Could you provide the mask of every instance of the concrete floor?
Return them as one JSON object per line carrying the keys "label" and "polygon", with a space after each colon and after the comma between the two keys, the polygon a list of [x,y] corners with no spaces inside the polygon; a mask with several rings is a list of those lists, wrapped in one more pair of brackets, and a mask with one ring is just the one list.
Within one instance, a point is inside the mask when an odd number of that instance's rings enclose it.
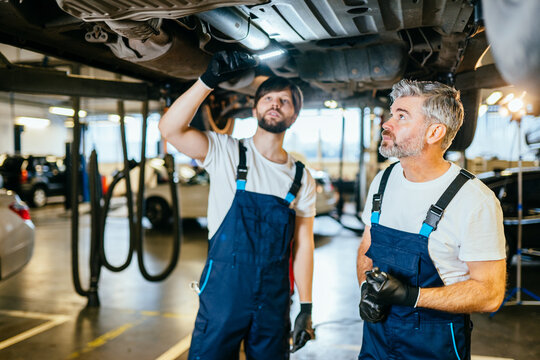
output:
{"label": "concrete floor", "polygon": [[[190,290],[189,283],[200,276],[206,254],[206,230],[191,226],[185,229],[180,262],[169,278],[159,283],[150,283],[142,278],[135,258],[127,269],[120,273],[113,273],[104,269],[101,275],[99,294],[101,304],[100,308],[86,308],[87,299],[76,294],[72,285],[69,216],[60,205],[50,205],[43,209],[31,211],[36,227],[36,244],[33,259],[22,272],[0,283],[0,359],[160,359],[187,359],[187,352],[198,303],[197,295]],[[317,339],[309,343],[301,350],[291,356],[293,360],[316,359],[355,360],[361,346],[362,324],[357,309],[359,294],[355,273],[355,260],[359,237],[327,216],[316,219],[316,237],[313,322],[316,327]],[[540,306],[507,306],[491,318],[486,314],[474,314],[473,351],[475,360],[495,358],[522,359],[540,359]],[[123,262],[127,249],[127,224],[124,208],[112,212],[107,224],[106,249],[110,261],[117,265]],[[146,230],[145,257],[150,273],[156,273],[166,266],[171,247],[170,235],[166,232]],[[89,216],[81,215],[80,275],[86,289],[88,275],[88,260]],[[540,293],[539,271],[540,261],[531,259],[525,262],[523,274],[524,287],[536,293]],[[293,319],[298,308],[296,300],[291,311]],[[510,274],[509,289],[514,286],[514,275]]]}

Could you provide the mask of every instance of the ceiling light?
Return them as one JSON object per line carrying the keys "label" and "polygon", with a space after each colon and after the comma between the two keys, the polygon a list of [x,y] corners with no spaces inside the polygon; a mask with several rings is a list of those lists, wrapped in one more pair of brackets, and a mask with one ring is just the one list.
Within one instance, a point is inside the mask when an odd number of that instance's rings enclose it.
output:
{"label": "ceiling light", "polygon": [[507,107],[505,106],[500,106],[499,109],[499,115],[503,117],[505,117],[509,115],[509,111]]}
{"label": "ceiling light", "polygon": [[[119,115],[115,114],[109,114],[108,117],[108,121],[116,123],[119,123],[121,118]],[[131,116],[124,116],[124,123],[127,123],[135,120],[135,118]]]}
{"label": "ceiling light", "polygon": [[74,126],[74,121],[72,120],[67,120],[64,122],[64,126],[67,128],[73,128]]}
{"label": "ceiling light", "polygon": [[50,120],[48,119],[43,118],[23,117],[18,117],[14,120],[16,125],[21,125],[30,128],[37,129],[41,129],[45,128],[50,125]]}
{"label": "ceiling light", "polygon": [[337,108],[338,104],[339,103],[335,100],[327,100],[325,101],[324,102],[324,106],[328,108],[333,109]]}
{"label": "ceiling light", "polygon": [[[71,117],[74,116],[74,109],[69,108],[57,107],[50,107],[49,110],[50,113],[58,115],[69,116]],[[80,118],[86,117],[87,116],[87,112],[83,110],[79,110],[78,114]]]}
{"label": "ceiling light", "polygon": [[478,112],[478,117],[480,117],[486,113],[488,109],[488,105],[484,104],[483,104],[481,105],[480,106]]}
{"label": "ceiling light", "polygon": [[120,116],[116,114],[109,114],[108,116],[108,120],[112,122],[118,123],[120,120]]}
{"label": "ceiling light", "polygon": [[501,100],[500,100],[499,104],[502,105],[506,104],[511,101],[514,97],[514,95],[515,94],[511,93],[507,95]]}
{"label": "ceiling light", "polygon": [[500,91],[494,91],[488,96],[486,100],[486,104],[491,105],[492,105],[496,104],[499,99],[501,99],[502,95],[502,92]]}
{"label": "ceiling light", "polygon": [[508,108],[511,112],[515,113],[522,109],[524,105],[524,103],[522,99],[521,98],[517,98],[512,100],[507,104]]}

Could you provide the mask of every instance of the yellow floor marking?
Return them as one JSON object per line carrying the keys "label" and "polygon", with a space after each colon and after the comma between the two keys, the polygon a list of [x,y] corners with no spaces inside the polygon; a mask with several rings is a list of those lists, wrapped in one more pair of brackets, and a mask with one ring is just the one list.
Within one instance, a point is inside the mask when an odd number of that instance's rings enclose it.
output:
{"label": "yellow floor marking", "polygon": [[38,334],[63,323],[72,318],[65,315],[58,315],[39,313],[13,310],[9,311],[0,310],[0,314],[13,317],[19,317],[35,319],[50,320],[42,324],[30,329],[10,338],[0,342],[0,350],[27,339]]}
{"label": "yellow floor marking", "polygon": [[160,316],[161,314],[160,312],[156,311],[141,311],[141,314],[147,316]]}
{"label": "yellow floor marking", "polygon": [[119,336],[131,328],[139,324],[140,320],[139,322],[125,324],[102,335],[95,339],[87,343],[86,347],[80,351],[72,353],[67,359],[73,359],[79,357],[80,355],[91,351],[106,344],[109,341]]}
{"label": "yellow floor marking", "polygon": [[171,360],[176,359],[187,351],[189,350],[191,341],[191,334],[181,340],[171,348],[156,359],[157,360]]}

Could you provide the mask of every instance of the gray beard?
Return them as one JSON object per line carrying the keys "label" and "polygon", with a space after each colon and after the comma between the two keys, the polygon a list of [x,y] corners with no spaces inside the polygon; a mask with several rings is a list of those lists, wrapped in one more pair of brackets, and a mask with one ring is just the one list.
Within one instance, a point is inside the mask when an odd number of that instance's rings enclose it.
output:
{"label": "gray beard", "polygon": [[416,156],[420,154],[424,148],[424,143],[423,138],[425,131],[417,136],[406,140],[402,143],[398,144],[394,142],[392,146],[385,146],[381,143],[379,150],[381,155],[387,158],[394,157],[399,159],[407,157]]}

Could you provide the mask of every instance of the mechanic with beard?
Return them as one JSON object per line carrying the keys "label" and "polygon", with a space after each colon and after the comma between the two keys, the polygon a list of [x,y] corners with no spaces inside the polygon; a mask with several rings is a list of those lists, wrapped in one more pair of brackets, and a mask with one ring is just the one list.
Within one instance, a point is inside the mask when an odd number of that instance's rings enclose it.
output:
{"label": "mechanic with beard", "polygon": [[315,182],[301,162],[297,162],[282,148],[285,131],[295,122],[302,105],[302,93],[297,86],[285,78],[270,77],[256,90],[253,114],[258,120],[258,127],[254,136],[240,141],[229,136],[210,132],[202,132],[189,125],[201,103],[220,82],[228,80],[255,66],[256,62],[249,54],[233,51],[215,53],[206,71],[194,85],[175,101],[160,121],[159,128],[164,138],[181,152],[197,160],[208,172],[211,180],[208,208],[209,252],[199,283],[199,306],[188,359],[220,360],[237,359],[242,339],[248,359],[289,359],[290,314],[290,282],[289,275],[291,252],[294,272],[301,308],[293,328],[293,352],[304,346],[306,342],[314,337],[311,321],[312,282],[313,272],[313,221],[315,213]]}
{"label": "mechanic with beard", "polygon": [[379,150],[384,157],[394,157],[400,160],[377,175],[371,184],[362,218],[366,225],[357,260],[357,272],[361,290],[360,314],[364,321],[363,340],[359,359],[470,359],[470,339],[472,327],[469,314],[473,312],[492,312],[497,310],[503,299],[505,288],[505,243],[502,212],[499,202],[492,191],[470,173],[447,161],[443,157],[463,121],[463,110],[458,91],[440,83],[403,80],[393,86],[392,93],[391,118],[383,124],[382,141]]}

